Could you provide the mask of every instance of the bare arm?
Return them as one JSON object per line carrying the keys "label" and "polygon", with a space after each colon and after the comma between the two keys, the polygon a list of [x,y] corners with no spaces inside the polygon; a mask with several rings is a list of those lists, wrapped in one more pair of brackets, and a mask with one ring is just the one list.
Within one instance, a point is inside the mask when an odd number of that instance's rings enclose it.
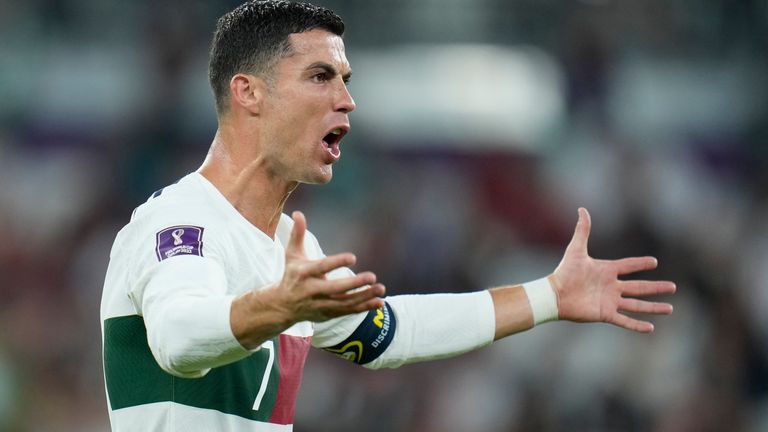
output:
{"label": "bare arm", "polygon": [[[598,260],[589,256],[587,248],[591,225],[590,217],[586,209],[580,208],[578,221],[573,238],[567,247],[563,259],[552,274],[547,278],[555,294],[557,302],[558,319],[579,322],[605,322],[630,330],[645,333],[653,332],[653,324],[627,316],[623,312],[646,314],[671,314],[673,309],[671,304],[641,300],[636,297],[675,293],[676,285],[668,281],[623,281],[618,277],[654,268],[658,265],[654,257],[635,257],[616,260]],[[528,297],[522,285],[497,287],[490,290],[494,305],[496,320],[495,340],[528,329],[534,325],[533,314]]]}
{"label": "bare arm", "polygon": [[356,257],[349,252],[330,256],[317,260],[308,260],[304,248],[304,240],[306,229],[306,220],[303,214],[297,211],[292,214],[294,224],[286,251],[285,271],[282,280],[274,285],[249,291],[238,297],[233,301],[230,313],[230,322],[234,336],[245,348],[252,349],[296,323],[304,321],[323,321],[339,316],[352,314],[382,307],[385,303],[381,298],[385,292],[384,286],[376,281],[376,276],[370,272],[363,272],[350,277],[328,280],[325,274],[338,268],[353,265]]}

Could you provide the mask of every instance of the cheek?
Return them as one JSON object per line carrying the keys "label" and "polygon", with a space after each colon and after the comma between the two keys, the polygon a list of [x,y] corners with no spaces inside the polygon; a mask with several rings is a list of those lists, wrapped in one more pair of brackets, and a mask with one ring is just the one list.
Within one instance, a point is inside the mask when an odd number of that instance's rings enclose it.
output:
{"label": "cheek", "polygon": [[307,126],[306,122],[300,114],[295,112],[289,113],[285,112],[269,124],[270,133],[265,138],[265,153],[271,159],[277,161],[282,164],[292,164],[292,161],[303,159],[307,157],[313,147],[310,143],[313,139],[311,130]]}
{"label": "cheek", "polygon": [[322,133],[321,128],[321,123],[318,116],[310,110],[295,110],[290,115],[285,117],[282,131],[285,137],[290,139],[291,143],[298,147],[307,148],[317,143]]}
{"label": "cheek", "polygon": [[269,131],[267,139],[267,146],[272,146],[276,145],[284,151],[294,143],[302,133],[304,123],[301,119],[301,115],[294,110],[277,108],[273,111],[273,115],[263,117],[264,129]]}
{"label": "cheek", "polygon": [[318,101],[313,98],[311,94],[306,93],[312,89],[305,89],[305,92],[294,91],[282,93],[270,107],[268,116],[264,116],[264,121],[270,130],[274,141],[281,143],[283,152],[298,153],[307,152],[321,138],[323,111]]}

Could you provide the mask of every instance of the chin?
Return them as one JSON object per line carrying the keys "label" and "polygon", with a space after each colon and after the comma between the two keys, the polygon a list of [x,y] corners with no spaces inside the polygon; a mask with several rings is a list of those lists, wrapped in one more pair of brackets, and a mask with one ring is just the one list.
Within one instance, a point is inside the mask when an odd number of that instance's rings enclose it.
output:
{"label": "chin", "polygon": [[317,184],[323,185],[329,183],[332,179],[332,174],[329,174],[329,175],[318,180],[316,183]]}
{"label": "chin", "polygon": [[320,172],[318,172],[313,175],[308,177],[303,183],[312,184],[316,184],[321,185],[329,183],[332,180],[333,174],[331,166],[324,167]]}

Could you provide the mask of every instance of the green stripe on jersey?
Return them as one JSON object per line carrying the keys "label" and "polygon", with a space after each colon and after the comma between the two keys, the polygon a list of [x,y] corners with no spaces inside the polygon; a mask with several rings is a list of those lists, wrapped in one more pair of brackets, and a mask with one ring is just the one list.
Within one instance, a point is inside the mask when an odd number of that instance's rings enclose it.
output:
{"label": "green stripe on jersey", "polygon": [[202,378],[189,379],[179,378],[164,372],[155,361],[148,345],[145,325],[142,317],[133,315],[106,319],[104,326],[104,364],[107,387],[112,410],[152,403],[169,401],[190,406],[214,410],[254,420],[268,422],[275,404],[280,375],[277,358],[278,338],[273,339],[274,347],[272,367],[268,378],[266,391],[261,401],[258,412],[253,410],[254,403],[265,376],[265,371],[270,355],[269,349],[262,349],[239,361],[213,369]]}

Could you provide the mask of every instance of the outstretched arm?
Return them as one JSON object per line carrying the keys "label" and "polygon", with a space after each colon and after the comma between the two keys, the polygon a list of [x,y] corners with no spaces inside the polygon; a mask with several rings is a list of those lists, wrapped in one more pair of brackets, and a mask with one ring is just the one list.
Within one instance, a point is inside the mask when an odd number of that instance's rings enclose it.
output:
{"label": "outstretched arm", "polygon": [[[640,332],[650,332],[654,327],[649,323],[628,317],[621,312],[663,314],[672,313],[672,305],[636,299],[648,295],[674,293],[675,284],[663,281],[621,281],[620,276],[656,267],[655,257],[629,258],[611,261],[593,259],[586,253],[591,220],[586,210],[579,208],[579,223],[561,262],[550,276],[529,283],[504,286],[474,293],[458,294],[402,295],[387,298],[387,309],[366,315],[348,316],[317,324],[313,344],[370,368],[397,367],[403,364],[454,356],[489,344],[494,340],[529,329],[539,323],[560,319],[581,322],[606,322]],[[387,325],[377,325],[377,316],[386,318]]]}
{"label": "outstretched arm", "polygon": [[[627,316],[623,312],[646,314],[671,314],[673,309],[671,304],[642,300],[637,297],[674,293],[676,289],[674,283],[667,281],[624,281],[618,277],[654,268],[658,265],[654,257],[635,257],[616,260],[598,260],[589,256],[587,247],[591,226],[590,216],[586,209],[580,207],[578,221],[573,238],[567,247],[562,260],[553,273],[533,286],[528,284],[495,288],[490,290],[493,300],[496,319],[496,339],[525,330],[536,324],[534,317],[540,315],[577,322],[605,322],[630,330],[645,333],[653,332],[653,324]],[[531,302],[531,296],[541,300]]]}

